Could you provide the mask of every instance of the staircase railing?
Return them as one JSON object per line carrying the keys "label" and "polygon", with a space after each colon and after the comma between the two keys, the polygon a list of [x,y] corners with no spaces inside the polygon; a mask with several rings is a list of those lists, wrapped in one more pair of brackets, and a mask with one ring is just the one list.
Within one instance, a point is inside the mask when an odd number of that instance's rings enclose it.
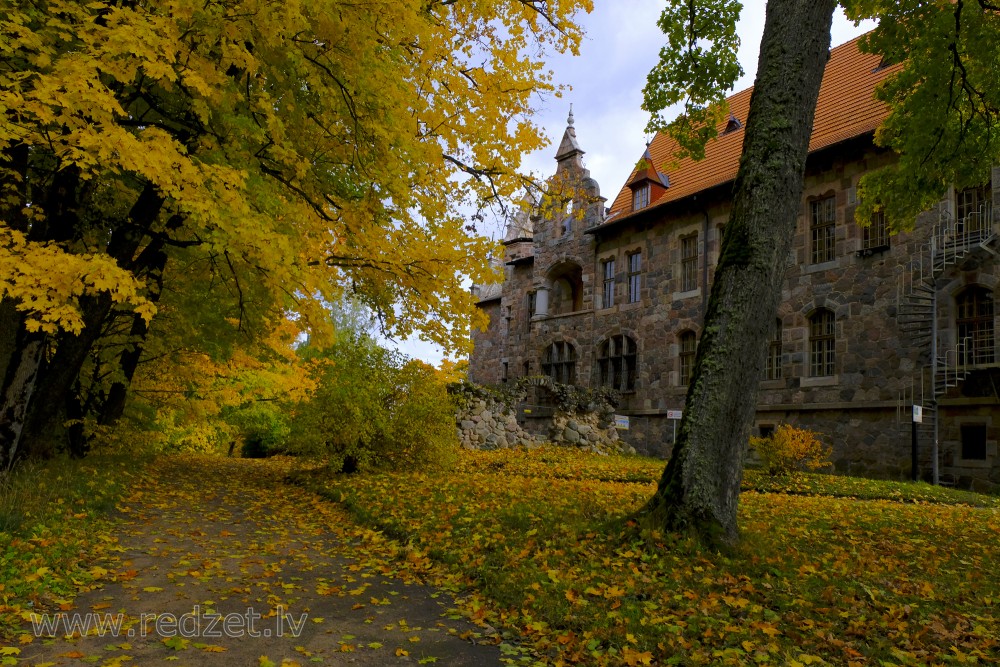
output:
{"label": "staircase railing", "polygon": [[932,466],[934,484],[939,482],[937,400],[967,377],[971,366],[975,365],[980,352],[971,337],[964,337],[951,348],[941,348],[938,333],[937,280],[948,267],[959,264],[967,255],[980,249],[996,257],[994,242],[1000,234],[992,205],[986,201],[978,209],[961,218],[953,218],[944,212],[933,225],[928,242],[919,246],[915,255],[902,265],[902,272],[897,282],[897,319],[900,331],[908,336],[914,345],[927,348],[929,353],[930,387],[929,395],[925,395],[923,388],[924,371],[921,375],[920,397],[916,396],[916,386],[913,380],[898,393],[897,420],[908,422],[910,418],[905,403],[923,405],[925,413],[924,426],[933,428]]}

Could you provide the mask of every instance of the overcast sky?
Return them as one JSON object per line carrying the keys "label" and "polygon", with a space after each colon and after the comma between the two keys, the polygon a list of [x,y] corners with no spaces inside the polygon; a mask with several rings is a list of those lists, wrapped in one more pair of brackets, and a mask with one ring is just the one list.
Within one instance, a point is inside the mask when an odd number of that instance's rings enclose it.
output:
{"label": "overcast sky", "polygon": [[[548,64],[557,82],[571,87],[560,98],[538,99],[536,121],[549,138],[551,145],[526,157],[524,168],[544,178],[552,174],[555,168],[554,154],[566,126],[567,115],[572,104],[578,141],[585,153],[584,163],[599,184],[603,196],[613,199],[642,155],[647,135],[643,132],[649,115],[641,109],[642,91],[647,74],[655,63],[664,38],[656,23],[664,5],[663,0],[595,0],[595,11],[580,18],[587,34],[578,57],[563,55],[550,58]],[[740,61],[745,72],[733,92],[743,90],[753,85],[764,18],[764,0],[743,0],[744,7],[738,29],[741,40]],[[855,27],[839,11],[834,23],[831,46],[839,45],[875,27],[870,21]],[[434,346],[415,339],[398,345],[405,354],[438,364],[442,353]]]}

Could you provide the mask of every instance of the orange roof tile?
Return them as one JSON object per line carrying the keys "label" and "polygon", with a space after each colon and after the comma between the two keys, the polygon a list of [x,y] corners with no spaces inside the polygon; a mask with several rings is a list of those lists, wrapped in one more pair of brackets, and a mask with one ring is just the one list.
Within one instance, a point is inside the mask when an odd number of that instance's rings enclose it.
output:
{"label": "orange roof tile", "polygon": [[[877,70],[881,60],[879,55],[862,53],[858,48],[859,37],[832,50],[821,85],[809,148],[811,152],[875,130],[888,112],[886,105],[874,98],[875,86],[897,67]],[[721,136],[728,118],[719,128],[720,136],[706,146],[705,158],[697,162],[689,158],[680,159],[677,168],[669,168],[678,145],[666,134],[658,133],[649,148],[654,164],[660,167],[669,179],[670,187],[644,210],[683,198],[714,186],[733,181],[736,176],[744,137],[742,129]],[[748,113],[752,87],[728,97],[731,114],[745,124]],[[619,217],[631,214],[632,199],[630,189],[625,185],[611,204],[610,213]],[[635,175],[634,170],[625,182],[630,183]]]}

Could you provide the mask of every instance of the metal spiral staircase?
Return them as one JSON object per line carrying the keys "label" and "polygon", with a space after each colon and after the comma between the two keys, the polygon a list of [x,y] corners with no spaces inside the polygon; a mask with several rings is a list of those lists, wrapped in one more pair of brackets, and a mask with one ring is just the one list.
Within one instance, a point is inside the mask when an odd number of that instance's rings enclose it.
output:
{"label": "metal spiral staircase", "polygon": [[957,387],[975,365],[975,346],[970,338],[959,339],[954,345],[943,345],[939,333],[939,279],[968,258],[997,255],[1000,233],[992,207],[986,204],[960,220],[943,211],[932,228],[928,242],[921,245],[915,256],[901,266],[902,270],[897,284],[896,315],[899,329],[912,345],[923,351],[928,362],[899,394],[897,404],[897,421],[910,429],[912,405],[923,405],[923,421],[917,427],[919,440],[932,442],[931,462],[933,484],[940,484],[938,402],[950,388]]}

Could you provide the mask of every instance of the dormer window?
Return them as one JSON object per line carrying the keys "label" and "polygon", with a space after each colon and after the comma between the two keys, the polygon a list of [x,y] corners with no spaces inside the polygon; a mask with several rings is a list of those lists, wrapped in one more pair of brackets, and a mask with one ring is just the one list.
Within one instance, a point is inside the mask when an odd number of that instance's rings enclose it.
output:
{"label": "dormer window", "polygon": [[742,128],[742,124],[740,120],[731,114],[729,118],[726,126],[722,134],[725,135],[736,131]]}
{"label": "dormer window", "polygon": [[647,182],[637,186],[633,190],[633,210],[636,211],[640,210],[648,206],[650,202],[650,186]]}
{"label": "dormer window", "polygon": [[669,186],[669,179],[655,167],[648,145],[642,159],[637,163],[635,170],[627,185],[632,190],[632,211],[639,211],[650,206],[652,202],[658,199]]}

